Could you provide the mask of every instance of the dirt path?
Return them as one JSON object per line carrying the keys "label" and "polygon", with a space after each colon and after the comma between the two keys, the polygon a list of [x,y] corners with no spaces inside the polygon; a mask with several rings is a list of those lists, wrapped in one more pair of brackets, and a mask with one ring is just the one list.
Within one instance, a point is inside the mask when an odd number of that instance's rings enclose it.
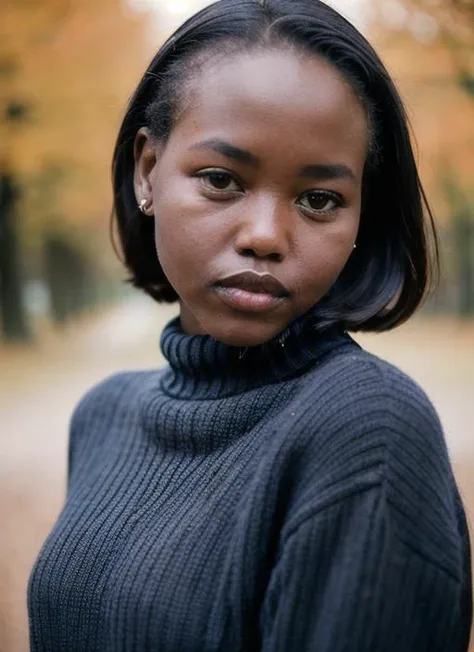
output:
{"label": "dirt path", "polygon": [[[162,364],[158,343],[162,326],[174,312],[158,308],[146,300],[137,299],[71,329],[57,337],[48,336],[40,347],[32,350],[0,351],[0,520],[2,527],[0,546],[0,652],[28,652],[25,600],[26,583],[33,560],[61,508],[65,488],[67,432],[70,415],[79,398],[91,385],[117,370],[156,367]],[[474,324],[459,325],[446,321],[431,322],[416,321],[391,334],[359,337],[363,345],[407,371],[425,388],[441,415],[459,482],[469,510],[474,514]]]}

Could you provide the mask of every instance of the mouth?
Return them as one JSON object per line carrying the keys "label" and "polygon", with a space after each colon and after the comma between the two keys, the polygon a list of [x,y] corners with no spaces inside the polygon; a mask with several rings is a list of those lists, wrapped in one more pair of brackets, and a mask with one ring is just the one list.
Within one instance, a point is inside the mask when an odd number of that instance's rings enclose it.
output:
{"label": "mouth", "polygon": [[278,307],[286,300],[290,297],[290,293],[283,284],[270,274],[260,274],[251,270],[243,272],[226,277],[218,281],[214,286],[215,291],[226,304],[235,309],[246,312],[254,313],[267,312]]}

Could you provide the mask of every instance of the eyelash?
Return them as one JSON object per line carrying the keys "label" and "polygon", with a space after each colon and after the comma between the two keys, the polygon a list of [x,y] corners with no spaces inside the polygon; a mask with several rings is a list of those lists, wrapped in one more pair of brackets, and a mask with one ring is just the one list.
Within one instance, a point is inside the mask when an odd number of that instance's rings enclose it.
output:
{"label": "eyelash", "polygon": [[[205,190],[213,194],[214,198],[219,199],[223,201],[234,198],[238,193],[242,192],[241,184],[236,178],[234,174],[224,169],[215,168],[202,170],[194,175],[199,179]],[[306,191],[299,199],[307,197],[311,195],[326,199],[328,201],[332,200],[336,206],[327,210],[316,210],[302,206],[298,201],[299,205],[304,209],[306,214],[328,215],[347,205],[344,198],[338,193],[332,191],[315,189],[315,190]],[[239,190],[233,190],[219,189],[214,187],[209,183],[212,176],[218,176],[225,177],[229,182],[233,181],[239,186]]]}

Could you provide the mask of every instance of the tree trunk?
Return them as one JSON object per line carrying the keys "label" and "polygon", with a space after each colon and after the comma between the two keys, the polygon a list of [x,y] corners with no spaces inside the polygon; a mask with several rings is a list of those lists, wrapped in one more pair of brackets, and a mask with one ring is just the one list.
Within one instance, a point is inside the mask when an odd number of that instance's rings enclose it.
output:
{"label": "tree trunk", "polygon": [[15,207],[17,196],[12,176],[0,176],[0,299],[1,327],[3,338],[7,341],[28,341],[31,337],[27,316],[22,296],[22,288],[19,241],[16,222]]}
{"label": "tree trunk", "polygon": [[67,242],[57,235],[50,235],[45,239],[44,254],[44,264],[46,280],[50,291],[52,318],[58,324],[63,324],[89,307],[92,303],[89,288],[89,277],[86,263],[80,251],[76,250]]}
{"label": "tree trunk", "polygon": [[464,318],[474,315],[474,259],[474,224],[468,215],[464,214],[459,214],[454,222],[456,259],[457,267],[458,295],[458,305],[459,315]]}

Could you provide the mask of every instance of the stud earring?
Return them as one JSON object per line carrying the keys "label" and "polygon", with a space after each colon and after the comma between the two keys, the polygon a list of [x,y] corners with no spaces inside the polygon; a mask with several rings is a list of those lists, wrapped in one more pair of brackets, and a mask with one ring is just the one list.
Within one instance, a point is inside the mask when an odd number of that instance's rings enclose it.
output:
{"label": "stud earring", "polygon": [[357,248],[357,244],[354,244],[353,249],[356,249]]}
{"label": "stud earring", "polygon": [[148,201],[147,199],[142,199],[139,204],[139,210],[144,214],[146,214],[146,209]]}

